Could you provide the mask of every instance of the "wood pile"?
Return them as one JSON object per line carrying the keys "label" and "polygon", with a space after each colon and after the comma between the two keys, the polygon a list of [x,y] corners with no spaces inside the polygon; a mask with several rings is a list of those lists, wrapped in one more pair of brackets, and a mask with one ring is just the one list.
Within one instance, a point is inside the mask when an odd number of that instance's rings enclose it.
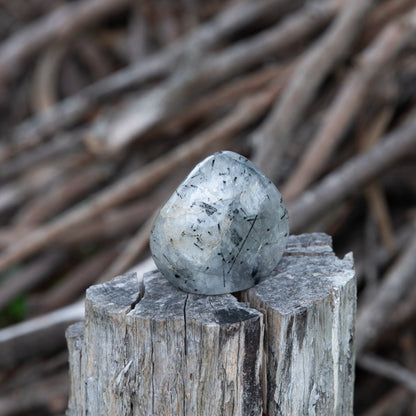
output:
{"label": "wood pile", "polygon": [[356,415],[410,415],[416,413],[416,207],[416,9],[414,0],[262,0],[204,1],[50,0],[14,0],[0,4],[0,326],[0,415],[30,414],[61,414],[66,406],[68,382],[63,327],[79,318],[84,290],[93,283],[110,279],[149,257],[148,236],[153,214],[197,162],[217,150],[230,149],[249,157],[278,185],[288,205],[292,233],[323,231],[333,236],[335,249],[340,256],[352,250],[355,256],[359,296],[356,333],[357,354]]}

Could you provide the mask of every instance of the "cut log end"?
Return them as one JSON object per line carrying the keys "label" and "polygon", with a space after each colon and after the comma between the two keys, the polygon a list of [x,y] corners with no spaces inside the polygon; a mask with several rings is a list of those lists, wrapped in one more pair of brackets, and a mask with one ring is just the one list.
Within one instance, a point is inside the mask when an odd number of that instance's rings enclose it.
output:
{"label": "cut log end", "polygon": [[329,237],[322,233],[290,237],[285,254],[274,275],[253,288],[239,294],[240,302],[233,295],[207,296],[189,294],[176,289],[156,271],[145,274],[142,282],[134,275],[122,276],[108,283],[91,287],[87,292],[85,330],[78,323],[67,330],[71,370],[71,396],[67,414],[160,415],[260,415],[297,414],[352,415],[353,361],[353,325],[355,313],[355,283],[351,257],[340,260],[332,252]]}

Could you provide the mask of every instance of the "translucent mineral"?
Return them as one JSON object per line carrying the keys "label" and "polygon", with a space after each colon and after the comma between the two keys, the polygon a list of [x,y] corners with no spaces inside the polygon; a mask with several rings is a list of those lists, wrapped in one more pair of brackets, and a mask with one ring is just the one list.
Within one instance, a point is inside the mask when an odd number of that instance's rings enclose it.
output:
{"label": "translucent mineral", "polygon": [[175,286],[187,292],[208,295],[229,293],[249,288],[271,275],[284,251],[289,230],[288,214],[282,196],[272,182],[249,161],[245,157],[229,151],[221,151],[210,156],[197,165],[175,191],[160,211],[154,223],[150,240],[150,246],[153,258],[160,272]]}

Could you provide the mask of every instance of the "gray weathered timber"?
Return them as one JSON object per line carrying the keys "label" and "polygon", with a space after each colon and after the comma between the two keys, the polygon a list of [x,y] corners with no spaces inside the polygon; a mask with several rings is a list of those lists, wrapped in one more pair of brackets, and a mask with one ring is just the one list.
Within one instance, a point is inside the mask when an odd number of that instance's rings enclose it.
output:
{"label": "gray weathered timber", "polygon": [[239,303],[233,295],[207,296],[187,294],[175,288],[157,272],[145,274],[142,289],[135,275],[123,276],[109,283],[91,287],[87,291],[85,329],[70,327],[67,333],[69,343],[71,371],[71,395],[67,415],[167,415],[239,415],[262,416],[261,376],[263,329],[262,314]]}
{"label": "gray weathered timber", "polygon": [[84,322],[78,322],[68,327],[66,332],[66,336],[70,360],[69,359],[70,369],[70,390],[68,408],[68,414],[74,415],[78,415],[82,414],[83,402],[85,396],[85,392],[84,388],[85,384],[81,382],[82,378],[81,366],[82,352],[82,348],[84,340],[83,334],[84,332]]}
{"label": "gray weathered timber", "polygon": [[353,344],[356,298],[356,286],[351,253],[343,259],[338,259],[334,254],[331,247],[331,239],[327,235],[315,233],[289,237],[285,255],[279,264],[274,276],[243,293],[242,299],[251,307],[263,312],[265,317],[264,364],[265,371],[264,412],[271,416],[311,415],[328,416],[347,416],[353,414],[354,357]]}
{"label": "gray weathered timber", "polygon": [[85,324],[75,324],[67,330],[71,377],[71,393],[67,416],[111,414],[115,416],[134,415],[204,416],[243,415],[294,416],[305,415],[334,416],[351,416],[354,374],[353,333],[356,302],[355,280],[351,255],[339,260],[333,253],[330,238],[323,233],[289,237],[285,253],[277,268],[270,277],[249,290],[239,293],[240,302],[232,295],[206,296],[187,294],[175,288],[156,271],[146,274],[142,283],[134,274],[123,276],[109,283],[92,287],[87,291]]}

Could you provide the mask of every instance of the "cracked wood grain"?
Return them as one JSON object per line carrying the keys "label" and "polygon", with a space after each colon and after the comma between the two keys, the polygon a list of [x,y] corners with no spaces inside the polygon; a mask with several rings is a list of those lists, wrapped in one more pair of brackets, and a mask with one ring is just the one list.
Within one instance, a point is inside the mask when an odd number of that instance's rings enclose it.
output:
{"label": "cracked wood grain", "polygon": [[238,294],[239,301],[234,295],[206,296],[189,294],[176,289],[157,271],[146,273],[142,282],[135,274],[122,276],[109,283],[93,286],[87,291],[85,328],[80,324],[73,325],[67,331],[71,373],[71,395],[67,415],[220,415],[247,416],[307,414],[312,415],[352,415],[352,394],[354,373],[353,330],[355,311],[355,282],[351,256],[339,260],[333,253],[330,238],[324,234],[306,234],[301,236],[291,236],[283,259],[271,277],[253,288]]}

